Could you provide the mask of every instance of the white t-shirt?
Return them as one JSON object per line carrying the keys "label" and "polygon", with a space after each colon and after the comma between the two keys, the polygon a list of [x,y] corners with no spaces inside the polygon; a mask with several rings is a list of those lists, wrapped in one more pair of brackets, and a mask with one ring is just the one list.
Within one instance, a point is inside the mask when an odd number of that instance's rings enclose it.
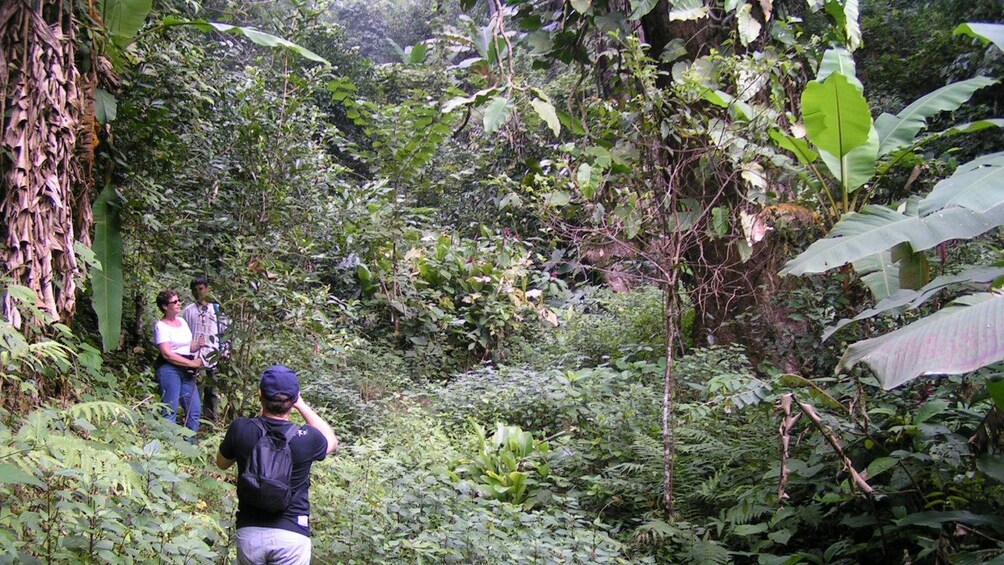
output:
{"label": "white t-shirt", "polygon": [[154,341],[157,346],[165,342],[170,344],[171,351],[180,355],[191,355],[190,346],[193,339],[192,333],[184,319],[180,318],[175,318],[181,325],[176,327],[170,325],[161,320],[157,321],[154,328]]}

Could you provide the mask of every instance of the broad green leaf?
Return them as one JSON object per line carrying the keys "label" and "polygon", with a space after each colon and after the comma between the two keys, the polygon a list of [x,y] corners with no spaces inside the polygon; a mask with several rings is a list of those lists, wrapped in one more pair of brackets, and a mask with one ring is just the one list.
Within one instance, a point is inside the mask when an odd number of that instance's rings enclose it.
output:
{"label": "broad green leaf", "polygon": [[330,62],[308,49],[277,36],[262,32],[250,27],[243,27],[203,20],[189,20],[168,16],[161,22],[164,27],[177,26],[192,26],[205,32],[217,31],[244,37],[259,45],[267,47],[280,47],[290,50],[304,58],[330,66]]}
{"label": "broad green leaf", "polygon": [[838,370],[847,370],[862,361],[874,372],[884,389],[889,390],[924,375],[951,375],[967,373],[997,362],[1004,360],[1004,296],[990,293],[981,293],[960,298],[934,314],[885,335],[855,343],[846,350],[838,365]]}
{"label": "broad green leaf", "polygon": [[630,20],[638,20],[649,13],[655,7],[659,0],[631,0],[632,11],[629,17]]}
{"label": "broad green leaf", "polygon": [[681,38],[675,38],[666,45],[659,57],[660,61],[664,63],[670,63],[687,55],[686,42]]}
{"label": "broad green leaf", "polygon": [[942,414],[947,410],[949,406],[948,402],[942,399],[935,398],[926,402],[917,409],[914,415],[912,424],[917,425],[928,422],[933,418]]}
{"label": "broad green leaf", "polygon": [[965,23],[958,26],[953,33],[965,35],[979,39],[983,42],[992,42],[1002,51],[1004,51],[1004,25],[999,24],[981,23]]}
{"label": "broad green leaf", "polygon": [[409,58],[408,62],[414,65],[418,65],[424,63],[428,52],[428,47],[422,43],[418,43],[410,48],[408,52]]}
{"label": "broad green leaf", "polygon": [[[1004,483],[1004,456],[987,454],[980,457],[976,460],[976,465],[979,470],[988,476],[1001,483]],[[1002,409],[998,405],[998,410]]]}
{"label": "broad green leaf", "polygon": [[972,526],[992,526],[996,528],[1004,528],[1004,519],[996,515],[981,515],[966,511],[925,511],[927,512],[912,513],[895,522],[898,526],[919,525],[939,529],[946,523],[960,523]]}
{"label": "broad green leaf", "polygon": [[387,38],[386,41],[391,45],[395,52],[397,56],[399,61],[403,63],[408,63],[408,57],[403,48],[395,41],[391,38]]}
{"label": "broad green leaf", "polygon": [[877,131],[872,127],[865,143],[852,149],[847,155],[840,159],[826,151],[820,151],[820,158],[848,194],[853,192],[865,184],[875,175],[878,150],[878,138]]}
{"label": "broad green leaf", "polygon": [[925,285],[930,281],[930,265],[926,256],[922,253],[908,253],[905,257],[896,262],[899,268],[899,289],[919,289]]}
{"label": "broad green leaf", "polygon": [[729,233],[730,225],[729,215],[730,211],[728,207],[716,207],[712,209],[712,227],[716,235],[720,236],[724,236]]}
{"label": "broad green leaf", "polygon": [[17,299],[22,302],[29,305],[35,305],[38,299],[37,294],[29,287],[21,285],[11,285],[6,288],[7,293],[12,297]]}
{"label": "broad green leaf", "polygon": [[1004,224],[1004,202],[982,214],[962,207],[951,207],[925,217],[907,215],[882,206],[867,205],[858,213],[845,214],[826,237],[813,243],[809,248],[785,265],[782,274],[793,274],[820,273],[892,248],[902,243],[909,243],[913,251],[924,251],[946,241],[954,239],[970,239]]}
{"label": "broad green leaf", "polygon": [[741,524],[736,526],[733,531],[734,534],[744,536],[760,534],[769,530],[768,524],[764,523],[759,523],[755,524]]}
{"label": "broad green leaf", "polygon": [[818,158],[818,154],[812,150],[809,144],[806,140],[793,137],[775,129],[769,131],[770,138],[780,147],[794,153],[801,164],[808,164],[813,162]]}
{"label": "broad green leaf", "polygon": [[857,274],[861,277],[862,281],[868,288],[876,301],[880,301],[900,289],[900,272],[899,265],[893,261],[891,250],[886,250],[877,254],[868,256],[852,262],[852,266]]}
{"label": "broad green leaf", "polygon": [[24,484],[41,488],[45,488],[45,484],[34,476],[13,465],[6,463],[0,463],[0,484],[7,484],[11,485]]}
{"label": "broad green leaf", "polygon": [[843,74],[833,73],[823,82],[809,82],[801,98],[804,122],[808,138],[820,149],[840,159],[847,155],[851,150],[866,143],[872,128],[872,121],[868,104],[863,95],[848,80]]}
{"label": "broad green leaf", "polygon": [[95,229],[94,244],[95,255],[102,265],[102,270],[92,270],[93,292],[92,304],[96,313],[104,351],[111,351],[117,348],[120,340],[123,305],[123,246],[121,228],[114,187],[108,185],[100,194],[93,207]]}
{"label": "broad green leaf", "polygon": [[863,92],[863,86],[856,76],[856,64],[850,52],[842,48],[832,48],[824,52],[817,74],[816,81],[821,82],[825,81],[830,75],[836,73],[841,74],[847,78],[850,83],[856,87],[859,91]]}
{"label": "broad green leaf", "polygon": [[115,120],[117,116],[117,102],[113,95],[101,88],[97,88],[94,93],[95,97],[95,116],[99,123],[103,125],[111,122]]}
{"label": "broad green leaf", "polygon": [[622,220],[626,234],[628,239],[632,239],[639,233],[642,221],[640,212],[633,202],[628,204],[619,206],[615,209],[614,214]]}
{"label": "broad green leaf", "polygon": [[[845,193],[850,193],[860,187],[874,176],[878,149],[878,136],[872,125],[869,106],[862,93],[841,72],[830,72],[823,82],[810,82],[802,95],[803,118],[809,140],[813,142],[820,151],[820,156],[833,176],[840,182]],[[838,50],[831,50],[827,53],[835,53],[837,62],[840,58]]]}
{"label": "broad green leaf", "polygon": [[996,374],[988,378],[986,385],[989,392],[998,410],[1004,410],[1004,375],[1000,374]]}
{"label": "broad green leaf", "polygon": [[556,191],[548,193],[542,195],[544,204],[548,206],[559,207],[569,204],[571,196],[568,192],[562,191]]}
{"label": "broad green leaf", "polygon": [[116,45],[124,48],[144,26],[152,7],[152,0],[99,0],[97,7],[102,23]]}
{"label": "broad green leaf", "polygon": [[444,103],[440,111],[445,114],[449,113],[461,106],[469,105],[475,101],[475,97],[455,97]]}
{"label": "broad green leaf", "polygon": [[973,133],[996,127],[1004,128],[1004,119],[986,119],[957,125],[941,131],[921,135],[916,138],[911,148],[901,149],[893,152],[890,159],[886,160],[879,169],[879,173],[883,174],[894,166],[901,162],[907,162],[913,155],[912,148],[923,146],[934,141],[957,135]]}
{"label": "broad green leaf", "polygon": [[821,340],[825,341],[836,331],[848,324],[900,309],[915,309],[922,305],[945,289],[957,286],[985,289],[995,280],[1004,276],[1004,268],[996,267],[975,267],[966,270],[956,275],[944,275],[936,278],[919,290],[900,289],[876,304],[874,308],[865,310],[853,318],[840,320],[837,324],[826,329],[821,336]]}
{"label": "broad green leaf", "polygon": [[734,110],[737,117],[747,120],[751,120],[755,113],[750,105],[723,91],[709,88],[704,91],[703,98],[709,102],[717,106]]}
{"label": "broad green leaf", "polygon": [[927,120],[940,112],[956,110],[969,99],[977,90],[996,83],[996,81],[983,77],[977,77],[942,87],[918,99],[894,116],[883,114],[875,122],[875,126],[879,133],[879,155],[885,155],[897,149],[913,144],[917,135],[927,124]]}
{"label": "broad green leaf", "polygon": [[531,105],[536,112],[547,125],[555,136],[560,135],[560,123],[555,109],[552,104],[540,98],[532,98]]}
{"label": "broad green leaf", "polygon": [[861,36],[860,27],[858,21],[858,0],[825,0],[825,11],[836,21],[836,28],[843,32],[848,48],[852,51],[861,45]]}
{"label": "broad green leaf", "polygon": [[591,8],[592,0],[570,0],[570,4],[574,10],[582,14],[586,14]]}
{"label": "broad green leaf", "polygon": [[669,15],[670,21],[688,21],[697,20],[706,17],[710,12],[710,7],[705,5],[704,0],[675,0],[672,4]]}
{"label": "broad green leaf", "polygon": [[586,199],[592,199],[595,194],[597,183],[593,182],[593,169],[591,165],[587,163],[583,163],[578,169],[576,175],[576,180],[579,187]]}
{"label": "broad green leaf", "polygon": [[495,133],[507,121],[511,113],[512,105],[509,99],[504,97],[499,96],[492,99],[485,109],[483,119],[483,124],[484,128],[487,133]]}
{"label": "broad green leaf", "polygon": [[891,457],[879,457],[871,462],[868,466],[866,472],[867,479],[871,479],[896,466],[898,459]]}
{"label": "broad green leaf", "polygon": [[762,28],[760,22],[753,18],[751,13],[752,7],[749,3],[744,3],[739,8],[737,12],[737,24],[740,40],[743,46],[747,46],[758,38]]}
{"label": "broad green leaf", "polygon": [[937,183],[934,188],[919,204],[918,209],[921,214],[929,214],[942,209],[957,206],[978,212],[990,209],[1004,203],[1004,151],[981,157],[959,166],[953,175]]}
{"label": "broad green leaf", "polygon": [[844,29],[849,50],[853,51],[861,45],[862,41],[862,35],[859,23],[859,4],[858,0],[844,0]]}

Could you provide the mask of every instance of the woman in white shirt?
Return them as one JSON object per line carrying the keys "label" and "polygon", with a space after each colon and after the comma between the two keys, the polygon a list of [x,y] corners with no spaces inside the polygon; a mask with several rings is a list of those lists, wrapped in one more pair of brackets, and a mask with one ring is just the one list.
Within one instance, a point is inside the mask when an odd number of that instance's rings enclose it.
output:
{"label": "woman in white shirt", "polygon": [[163,318],[156,322],[154,329],[154,341],[158,349],[160,356],[155,366],[155,372],[162,400],[166,404],[165,417],[176,424],[179,406],[183,408],[185,413],[185,425],[194,432],[198,430],[201,411],[201,403],[196,382],[197,370],[203,363],[191,353],[192,333],[184,319],[177,315],[183,310],[178,293],[169,289],[157,294],[156,303],[164,314]]}

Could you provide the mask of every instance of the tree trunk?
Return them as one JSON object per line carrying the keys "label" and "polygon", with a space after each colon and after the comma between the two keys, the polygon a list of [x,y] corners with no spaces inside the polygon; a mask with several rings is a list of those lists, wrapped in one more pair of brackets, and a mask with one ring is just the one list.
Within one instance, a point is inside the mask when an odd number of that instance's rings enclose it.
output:
{"label": "tree trunk", "polygon": [[[34,290],[38,297],[38,306],[59,320],[68,320],[74,313],[76,284],[80,274],[74,250],[76,240],[88,242],[91,223],[89,165],[83,165],[78,156],[81,128],[90,98],[81,89],[84,80],[76,68],[76,23],[70,10],[60,0],[6,0],[0,10],[0,109],[5,117],[0,147],[0,236],[5,244],[0,252],[0,274]],[[4,316],[11,320],[12,299],[5,295],[3,310]],[[94,155],[92,146],[83,148],[84,155]],[[90,80],[91,95],[95,80]]]}

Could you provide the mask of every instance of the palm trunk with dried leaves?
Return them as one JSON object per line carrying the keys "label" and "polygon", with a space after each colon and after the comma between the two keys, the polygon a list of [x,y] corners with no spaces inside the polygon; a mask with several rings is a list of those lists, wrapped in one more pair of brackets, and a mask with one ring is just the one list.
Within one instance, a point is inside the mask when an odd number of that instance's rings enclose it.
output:
{"label": "palm trunk with dried leaves", "polygon": [[[93,156],[94,152],[93,100],[96,77],[81,75],[76,64],[77,51],[75,5],[61,0],[5,0],[0,7],[0,111],[4,117],[0,145],[0,236],[5,244],[0,252],[0,274],[37,292],[38,306],[64,322],[74,314],[77,279],[82,275],[74,251],[75,242],[90,243]],[[3,314],[10,322],[19,323],[10,295],[4,297]]]}

